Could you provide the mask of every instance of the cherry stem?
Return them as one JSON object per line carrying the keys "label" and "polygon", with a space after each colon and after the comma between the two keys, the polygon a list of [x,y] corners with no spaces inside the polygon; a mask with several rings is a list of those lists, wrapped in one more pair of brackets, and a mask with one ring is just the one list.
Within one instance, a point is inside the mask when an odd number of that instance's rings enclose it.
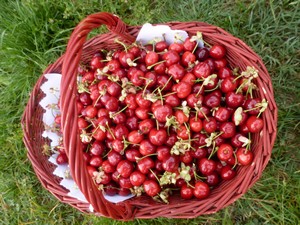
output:
{"label": "cherry stem", "polygon": [[148,71],[149,70],[153,68],[153,67],[162,63],[166,62],[166,60],[162,60],[164,61],[160,61],[153,64],[149,66],[147,66]]}
{"label": "cherry stem", "polygon": [[127,49],[127,45],[126,47],[125,43],[121,42],[117,37],[114,41],[119,44],[123,46],[125,50],[126,54],[128,50]]}
{"label": "cherry stem", "polygon": [[213,141],[213,147],[211,153],[208,158],[209,160],[218,150],[218,148],[215,148],[215,141]]}
{"label": "cherry stem", "polygon": [[238,164],[238,162],[237,157],[235,152],[233,152],[233,153],[235,159],[235,163],[233,167],[231,168],[234,169]]}
{"label": "cherry stem", "polygon": [[157,180],[160,184],[160,181],[156,174],[151,170],[153,169],[149,169],[150,171]]}
{"label": "cherry stem", "polygon": [[128,105],[127,105],[119,111],[111,115],[111,118],[115,118],[114,117],[122,112],[128,108]]}
{"label": "cherry stem", "polygon": [[156,153],[152,153],[154,154],[149,154],[141,157],[139,158],[136,157],[136,162],[138,162],[143,159],[148,157],[155,156],[158,154]]}
{"label": "cherry stem", "polygon": [[107,129],[112,136],[114,140],[116,139],[108,124],[108,122],[106,122]]}

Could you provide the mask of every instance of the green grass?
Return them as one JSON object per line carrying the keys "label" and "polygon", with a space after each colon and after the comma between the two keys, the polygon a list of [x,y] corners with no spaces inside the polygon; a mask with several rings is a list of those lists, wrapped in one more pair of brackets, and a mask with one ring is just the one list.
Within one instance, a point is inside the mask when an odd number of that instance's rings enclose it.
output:
{"label": "green grass", "polygon": [[[113,1],[81,0],[74,1],[46,0],[26,0],[20,1],[0,0],[0,119],[0,212],[0,224],[201,224],[300,224],[300,218],[300,103],[300,42],[299,38],[300,10],[300,1],[245,1],[232,0],[220,2],[216,0],[202,1],[193,0],[183,1],[162,0],[158,1],[144,0]],[[221,27],[244,41],[261,56],[272,78],[276,101],[279,107],[278,120],[278,133],[271,159],[260,180],[237,202],[216,214],[189,220],[171,220],[167,219],[139,220],[126,223],[85,215],[70,207],[57,201],[50,193],[41,187],[26,156],[26,150],[22,142],[22,135],[20,120],[22,113],[34,84],[46,66],[53,62],[63,53],[72,28],[87,15],[99,11],[106,11],[118,14],[127,24],[136,25],[148,22],[155,23],[171,21],[204,21]]]}

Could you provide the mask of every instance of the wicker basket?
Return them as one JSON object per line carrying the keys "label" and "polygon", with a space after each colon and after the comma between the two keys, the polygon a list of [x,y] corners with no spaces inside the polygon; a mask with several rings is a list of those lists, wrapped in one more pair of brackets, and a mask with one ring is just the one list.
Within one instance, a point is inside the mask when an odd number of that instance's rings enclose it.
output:
{"label": "wicker basket", "polygon": [[[248,166],[238,168],[236,178],[221,184],[218,188],[214,189],[207,199],[199,200],[195,199],[189,200],[182,200],[179,195],[171,196],[169,204],[157,203],[147,196],[136,197],[117,204],[108,202],[94,184],[84,165],[83,154],[80,148],[80,140],[77,125],[76,90],[77,69],[80,62],[88,62],[99,49],[115,49],[122,48],[113,41],[117,37],[128,43],[132,43],[140,30],[141,26],[127,26],[116,16],[104,12],[91,15],[86,18],[76,27],[69,40],[66,53],[44,72],[59,72],[63,74],[61,86],[61,103],[63,134],[65,148],[68,156],[71,173],[78,186],[94,209],[96,214],[120,220],[130,220],[136,218],[154,218],[158,217],[179,218],[194,218],[200,215],[214,213],[232,203],[242,196],[260,177],[270,158],[276,135],[277,117],[277,108],[275,103],[271,79],[261,59],[242,41],[218,27],[200,22],[177,22],[165,23],[173,29],[184,30],[190,35],[194,35],[198,31],[202,32],[204,40],[211,44],[223,44],[227,50],[227,60],[232,67],[238,67],[245,71],[247,66],[255,66],[259,72],[259,76],[256,80],[256,84],[260,89],[253,94],[261,99],[265,98],[269,103],[268,107],[263,114],[263,118],[265,125],[262,132],[253,136],[252,150],[255,155],[253,164]],[[35,171],[43,186],[57,197],[60,201],[65,202],[82,211],[88,212],[88,205],[67,196],[67,191],[59,185],[59,179],[52,174],[53,168],[41,151],[41,147],[46,140],[40,136],[44,128],[41,117],[42,111],[38,104],[42,97],[40,86],[45,80],[42,76],[35,86],[24,114],[22,121],[24,133],[24,141],[28,150],[28,156],[31,161]],[[91,30],[105,24],[110,31],[106,34],[102,34],[86,41],[87,36]]]}

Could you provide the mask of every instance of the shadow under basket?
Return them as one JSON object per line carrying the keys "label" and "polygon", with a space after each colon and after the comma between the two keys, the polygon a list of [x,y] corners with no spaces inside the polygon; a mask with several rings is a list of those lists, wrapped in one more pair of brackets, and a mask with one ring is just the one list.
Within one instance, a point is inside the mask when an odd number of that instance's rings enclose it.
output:
{"label": "shadow under basket", "polygon": [[[174,218],[194,218],[201,215],[214,213],[234,202],[244,194],[260,177],[270,158],[277,131],[277,108],[275,103],[271,79],[260,57],[242,41],[220,28],[201,22],[176,22],[164,23],[174,30],[184,30],[191,36],[202,31],[204,41],[212,45],[217,43],[224,45],[227,51],[226,58],[231,68],[237,67],[244,71],[247,66],[254,66],[258,71],[259,77],[255,79],[258,89],[254,93],[255,97],[268,100],[268,106],[262,116],[264,126],[261,132],[252,136],[252,150],[254,154],[254,159],[251,165],[238,168],[236,177],[229,181],[220,184],[217,188],[213,189],[208,198],[201,200],[196,199],[182,200],[179,195],[172,195],[169,200],[169,204],[159,203],[146,196],[136,197],[116,204],[107,201],[103,196],[102,192],[98,190],[84,165],[83,154],[80,145],[80,139],[78,134],[76,105],[77,77],[77,68],[81,62],[87,63],[95,53],[102,49],[112,50],[122,48],[114,42],[116,37],[129,44],[134,42],[141,26],[127,26],[117,16],[103,12],[90,15],[86,18],[76,27],[69,40],[66,52],[53,64],[48,67],[44,73],[62,73],[61,94],[61,108],[64,145],[68,157],[71,175],[80,189],[94,209],[94,214],[120,220],[131,220],[135,218],[145,219],[161,217]],[[62,202],[67,203],[83,212],[89,213],[89,205],[67,195],[68,191],[59,184],[60,179],[53,174],[53,165],[48,161],[48,157],[42,154],[42,145],[48,142],[41,136],[44,129],[42,119],[43,109],[38,105],[44,94],[40,89],[41,84],[46,81],[42,75],[33,89],[22,119],[22,123],[24,134],[24,142],[28,150],[28,155],[36,174],[43,186]],[[110,33],[98,35],[87,41],[87,36],[91,30],[105,24]]]}

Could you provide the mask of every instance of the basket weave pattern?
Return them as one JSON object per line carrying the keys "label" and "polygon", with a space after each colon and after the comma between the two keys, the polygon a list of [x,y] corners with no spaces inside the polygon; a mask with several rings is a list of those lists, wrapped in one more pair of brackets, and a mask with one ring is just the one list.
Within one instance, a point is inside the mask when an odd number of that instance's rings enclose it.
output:
{"label": "basket weave pattern", "polygon": [[[61,104],[63,135],[64,143],[69,161],[71,174],[76,183],[96,212],[108,217],[121,220],[129,220],[135,218],[152,218],[159,217],[182,218],[194,218],[200,215],[213,213],[232,203],[243,195],[260,177],[270,158],[277,131],[277,108],[275,103],[271,79],[261,59],[242,41],[220,28],[201,22],[174,22],[165,24],[173,29],[184,30],[190,35],[195,35],[198,31],[202,32],[204,40],[208,43],[213,44],[219,43],[225,46],[227,50],[227,59],[230,66],[245,70],[247,66],[254,66],[259,72],[259,77],[255,79],[259,90],[253,93],[256,97],[265,98],[269,104],[262,117],[265,125],[261,134],[255,134],[252,138],[252,150],[255,156],[252,165],[238,168],[237,175],[233,180],[223,183],[212,191],[207,199],[199,200],[195,199],[184,201],[177,195],[171,196],[169,205],[155,202],[149,197],[138,197],[116,204],[108,202],[94,184],[88,173],[84,163],[82,150],[80,148],[80,140],[77,125],[76,93],[77,69],[80,62],[87,63],[95,53],[101,49],[113,50],[122,48],[113,41],[117,37],[128,43],[132,43],[140,30],[140,26],[126,26],[117,16],[107,13],[98,13],[89,16],[76,27],[70,38],[65,54],[44,72],[59,72],[63,74],[61,86]],[[66,190],[59,185],[59,181],[52,173],[53,169],[45,156],[41,155],[41,147],[45,140],[41,136],[43,126],[41,117],[42,111],[38,104],[42,97],[39,88],[44,81],[42,76],[36,84],[24,113],[22,121],[24,133],[24,141],[28,150],[28,156],[32,163],[36,173],[43,186],[55,195],[60,201],[65,202],[82,211],[88,212],[88,205],[68,196]],[[87,36],[91,30],[105,24],[110,31],[106,34],[99,35],[86,42]]]}

